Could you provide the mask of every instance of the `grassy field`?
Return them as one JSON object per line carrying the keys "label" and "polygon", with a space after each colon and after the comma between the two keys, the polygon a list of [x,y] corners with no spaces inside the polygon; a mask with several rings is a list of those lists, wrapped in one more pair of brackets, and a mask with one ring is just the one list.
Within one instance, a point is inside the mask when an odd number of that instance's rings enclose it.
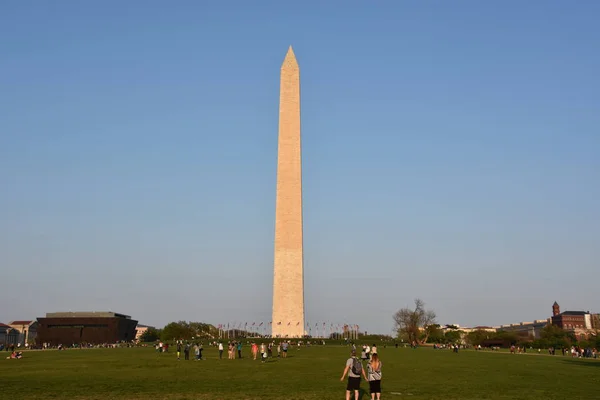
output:
{"label": "grassy field", "polygon": [[[22,360],[0,360],[0,398],[13,399],[185,399],[344,399],[345,384],[339,381],[349,348],[340,346],[293,349],[287,359],[272,359],[266,364],[246,358],[240,360],[219,360],[215,349],[205,349],[206,361],[177,361],[174,353],[159,354],[150,348],[29,351]],[[600,360],[585,360],[535,354],[515,355],[504,353],[466,351],[456,354],[446,350],[389,348],[379,350],[383,363],[382,397],[388,399],[562,399],[600,399]],[[365,391],[361,399],[371,398]],[[362,388],[368,391],[368,385],[363,381]],[[244,351],[247,358],[250,349],[246,346]]]}

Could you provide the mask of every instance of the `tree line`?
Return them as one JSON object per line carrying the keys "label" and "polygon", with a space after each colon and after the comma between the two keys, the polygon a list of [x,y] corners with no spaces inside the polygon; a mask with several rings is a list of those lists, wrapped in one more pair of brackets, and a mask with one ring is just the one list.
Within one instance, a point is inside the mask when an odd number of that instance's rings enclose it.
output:
{"label": "tree line", "polygon": [[481,329],[466,333],[456,326],[446,325],[444,330],[436,321],[436,315],[434,311],[425,307],[425,303],[420,299],[415,299],[415,308],[403,308],[396,312],[393,316],[398,339],[412,343],[422,344],[427,343],[449,344],[464,343],[476,346],[488,346],[492,345],[501,346],[509,346],[514,345],[538,348],[563,348],[575,345],[582,347],[591,347],[600,348],[600,332],[586,340],[579,339],[570,331],[566,331],[559,327],[549,324],[541,330],[539,338],[533,338],[526,333],[499,330],[492,332]]}
{"label": "tree line", "polygon": [[171,322],[161,329],[153,328],[149,328],[141,335],[140,340],[142,342],[154,342],[160,340],[165,342],[177,340],[212,339],[218,337],[218,329],[214,326],[210,324],[198,322],[177,321],[179,322]]}

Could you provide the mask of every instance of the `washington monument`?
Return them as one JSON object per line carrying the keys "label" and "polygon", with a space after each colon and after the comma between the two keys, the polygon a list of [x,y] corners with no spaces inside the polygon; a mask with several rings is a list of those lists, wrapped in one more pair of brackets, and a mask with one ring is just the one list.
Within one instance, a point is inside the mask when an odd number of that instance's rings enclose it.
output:
{"label": "washington monument", "polygon": [[291,45],[281,66],[280,83],[279,126],[275,229],[273,310],[272,319],[272,333],[274,337],[300,337],[304,335],[304,303],[303,258],[302,193],[300,119],[300,86],[299,67]]}

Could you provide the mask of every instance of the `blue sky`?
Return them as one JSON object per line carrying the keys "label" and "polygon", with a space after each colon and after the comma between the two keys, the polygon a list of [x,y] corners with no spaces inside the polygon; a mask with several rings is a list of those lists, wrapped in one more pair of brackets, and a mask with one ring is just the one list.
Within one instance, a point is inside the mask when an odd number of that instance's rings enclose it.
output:
{"label": "blue sky", "polygon": [[33,318],[57,310],[111,310],[129,314],[143,323],[157,325],[180,319],[212,322],[269,321],[271,309],[279,69],[289,45],[293,45],[301,68],[306,300],[307,322],[357,323],[366,330],[390,333],[393,312],[420,297],[437,312],[439,322],[465,325],[510,323],[549,317],[555,299],[565,309],[599,311],[597,275],[600,252],[600,52],[599,2],[589,1],[453,1],[202,2],[128,1],[82,2],[3,1],[0,50],[0,270],[4,282],[0,297],[0,321]]}

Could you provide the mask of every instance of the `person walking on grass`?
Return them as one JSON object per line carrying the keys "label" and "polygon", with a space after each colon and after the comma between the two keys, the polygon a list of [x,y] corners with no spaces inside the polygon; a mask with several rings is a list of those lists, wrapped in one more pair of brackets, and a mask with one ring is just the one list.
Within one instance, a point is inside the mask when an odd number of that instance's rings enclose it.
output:
{"label": "person walking on grass", "polygon": [[234,346],[232,342],[229,342],[228,347],[228,359],[234,359]]}
{"label": "person walking on grass", "polygon": [[288,345],[287,341],[284,341],[281,346],[282,346],[282,354],[283,358],[287,358],[288,346]]}
{"label": "person walking on grass", "polygon": [[198,352],[198,360],[203,360],[203,356],[202,354],[203,350],[203,346],[201,342],[199,343]]}
{"label": "person walking on grass", "polygon": [[351,400],[352,391],[354,393],[354,399],[359,400],[360,392],[359,394],[361,380],[361,376],[367,380],[367,376],[363,368],[361,360],[356,357],[356,350],[351,350],[351,356],[346,362],[345,368],[341,377],[340,381],[344,381],[347,374],[348,376],[348,381],[346,389],[346,400]]}
{"label": "person walking on grass", "polygon": [[257,343],[253,342],[252,341],[251,347],[251,351],[253,355],[253,360],[256,360],[257,358],[258,351],[258,347]]}
{"label": "person walking on grass", "polygon": [[268,356],[267,350],[267,346],[263,343],[261,343],[260,351],[261,353],[261,359],[263,363],[267,360],[267,354]]}
{"label": "person walking on grass", "polygon": [[186,342],[186,344],[184,348],[184,358],[185,360],[189,360],[190,352],[190,346],[189,342]]}
{"label": "person walking on grass", "polygon": [[221,342],[218,343],[219,359],[222,359],[222,355],[224,350],[223,343]]}
{"label": "person walking on grass", "polygon": [[367,365],[367,378],[369,383],[371,398],[373,400],[380,400],[381,392],[381,370],[382,364],[377,353],[374,353],[371,357],[370,361]]}
{"label": "person walking on grass", "polygon": [[178,340],[177,345],[177,360],[180,360],[181,348],[181,344]]}
{"label": "person walking on grass", "polygon": [[242,357],[242,343],[241,341],[237,343],[237,349],[238,355],[238,359],[241,359]]}

